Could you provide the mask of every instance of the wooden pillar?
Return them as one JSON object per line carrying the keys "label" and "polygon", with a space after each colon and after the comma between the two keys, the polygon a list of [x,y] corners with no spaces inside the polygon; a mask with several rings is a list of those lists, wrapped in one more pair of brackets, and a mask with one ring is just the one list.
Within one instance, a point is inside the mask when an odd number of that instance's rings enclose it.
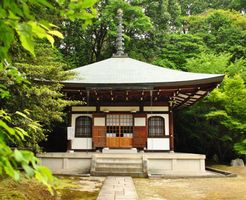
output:
{"label": "wooden pillar", "polygon": [[67,140],[67,151],[73,150],[72,149],[72,140]]}
{"label": "wooden pillar", "polygon": [[170,143],[170,151],[174,151],[174,134],[173,119],[173,112],[174,111],[170,110],[169,115],[169,129]]}
{"label": "wooden pillar", "polygon": [[[71,105],[68,109],[68,119],[67,126],[70,127],[71,127],[72,121],[72,107]],[[72,150],[72,140],[70,139],[68,139],[68,128],[67,130],[67,150],[68,152]]]}

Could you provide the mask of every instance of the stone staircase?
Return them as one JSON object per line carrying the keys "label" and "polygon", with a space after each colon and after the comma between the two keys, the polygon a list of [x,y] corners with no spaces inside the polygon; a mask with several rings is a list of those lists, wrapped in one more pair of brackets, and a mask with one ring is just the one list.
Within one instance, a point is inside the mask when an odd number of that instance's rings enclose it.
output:
{"label": "stone staircase", "polygon": [[141,155],[127,155],[121,154],[119,157],[119,154],[102,154],[100,155],[93,155],[92,160],[91,169],[90,173],[94,176],[121,176],[142,177],[146,177],[147,175],[145,168],[145,163]]}

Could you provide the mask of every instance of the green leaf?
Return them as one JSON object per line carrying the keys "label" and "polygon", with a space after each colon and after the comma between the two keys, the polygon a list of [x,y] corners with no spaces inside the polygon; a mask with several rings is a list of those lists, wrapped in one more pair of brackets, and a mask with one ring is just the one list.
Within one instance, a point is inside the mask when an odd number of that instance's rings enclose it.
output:
{"label": "green leaf", "polygon": [[55,41],[53,37],[50,35],[48,35],[46,36],[49,42],[51,43],[52,47],[54,47],[54,41]]}
{"label": "green leaf", "polygon": [[34,176],[34,172],[33,168],[26,164],[23,164],[22,167],[25,171],[28,177],[30,177]]}
{"label": "green leaf", "polygon": [[36,2],[45,6],[52,9],[54,8],[52,4],[51,4],[46,0],[36,0]]}
{"label": "green leaf", "polygon": [[5,10],[1,8],[0,9],[0,18],[5,18],[7,15]]}
{"label": "green leaf", "polygon": [[32,29],[32,33],[36,35],[37,37],[43,39],[41,38],[45,38],[47,34],[44,28],[41,27],[38,23],[34,22],[30,21],[32,22],[28,22],[28,23],[31,27]]}
{"label": "green leaf", "polygon": [[27,138],[28,134],[26,131],[19,127],[16,127],[14,128],[16,132],[16,136],[18,136],[21,140],[25,140],[25,135]]}
{"label": "green leaf", "polygon": [[90,8],[98,1],[96,0],[83,0],[81,3],[81,8]]}
{"label": "green leaf", "polygon": [[16,110],[15,114],[19,115],[24,118],[28,118],[27,115],[24,114],[24,113],[17,111]]}
{"label": "green leaf", "polygon": [[51,30],[47,32],[50,33],[48,34],[54,35],[62,39],[64,38],[63,34],[60,32],[55,30]]}
{"label": "green leaf", "polygon": [[6,159],[5,158],[3,163],[4,165],[3,167],[6,174],[7,174],[15,180],[19,180],[20,176],[19,171],[15,170],[11,164],[9,160]]}
{"label": "green leaf", "polygon": [[17,25],[16,30],[19,36],[22,46],[34,56],[35,56],[34,49],[34,44],[33,40],[32,29],[30,25],[26,23],[22,23]]}
{"label": "green leaf", "polygon": [[21,162],[25,159],[24,158],[22,154],[19,150],[15,149],[14,152],[14,158],[15,158],[17,162]]}
{"label": "green leaf", "polygon": [[6,130],[9,134],[14,135],[15,135],[15,130],[7,125],[4,121],[0,120],[0,128],[2,128]]}

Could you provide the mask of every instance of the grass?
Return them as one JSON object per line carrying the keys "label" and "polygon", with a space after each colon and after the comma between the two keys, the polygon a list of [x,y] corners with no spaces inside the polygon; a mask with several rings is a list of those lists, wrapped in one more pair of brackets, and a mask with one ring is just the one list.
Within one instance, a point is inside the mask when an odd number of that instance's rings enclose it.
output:
{"label": "grass", "polygon": [[89,177],[85,178],[75,177],[58,177],[57,182],[57,188],[56,195],[52,196],[48,191],[46,187],[42,185],[35,180],[31,179],[22,178],[20,182],[16,182],[9,178],[0,179],[0,200],[95,200],[97,196],[103,181],[103,178],[97,178]]}
{"label": "grass", "polygon": [[233,167],[222,165],[214,165],[210,167],[219,169],[224,170],[237,174],[239,176],[230,178],[226,177],[220,178],[200,178],[178,179],[134,179],[135,184],[140,200],[181,200],[185,199],[194,200],[246,200],[246,167]]}

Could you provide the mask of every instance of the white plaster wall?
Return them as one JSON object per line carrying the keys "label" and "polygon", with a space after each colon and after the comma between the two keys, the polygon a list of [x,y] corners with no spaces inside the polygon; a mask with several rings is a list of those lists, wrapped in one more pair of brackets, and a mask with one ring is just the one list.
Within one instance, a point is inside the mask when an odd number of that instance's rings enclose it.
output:
{"label": "white plaster wall", "polygon": [[154,116],[159,116],[164,118],[165,124],[165,135],[169,135],[169,115],[167,114],[147,114],[147,118]]}
{"label": "white plaster wall", "polygon": [[92,149],[92,138],[74,138],[72,141],[72,149]]}
{"label": "white plaster wall", "polygon": [[138,117],[134,118],[134,126],[146,126],[146,118],[144,117]]}
{"label": "white plaster wall", "polygon": [[75,136],[75,127],[67,127],[67,140],[72,140]]}
{"label": "white plaster wall", "polygon": [[101,106],[100,109],[100,111],[123,111],[128,112],[126,111],[133,112],[139,111],[139,106]]}
{"label": "white plaster wall", "polygon": [[94,106],[73,106],[72,109],[72,111],[77,111],[78,112],[79,111],[83,112],[90,111],[96,111],[96,107]]}
{"label": "white plaster wall", "polygon": [[94,126],[105,126],[106,125],[105,118],[106,117],[95,117],[94,120]]}
{"label": "white plaster wall", "polygon": [[153,111],[160,112],[164,112],[169,110],[169,107],[167,106],[144,106],[143,109],[145,112],[149,112]]}
{"label": "white plaster wall", "polygon": [[148,138],[147,141],[147,149],[150,150],[170,150],[169,139],[170,138]]}

